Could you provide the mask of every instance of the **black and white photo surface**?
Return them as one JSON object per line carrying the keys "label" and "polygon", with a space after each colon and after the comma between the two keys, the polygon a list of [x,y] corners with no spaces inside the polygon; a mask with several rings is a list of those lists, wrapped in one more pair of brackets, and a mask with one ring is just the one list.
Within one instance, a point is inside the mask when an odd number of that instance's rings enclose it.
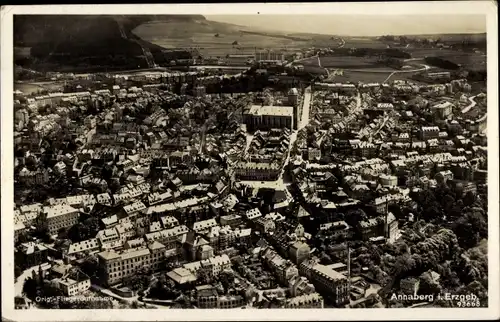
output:
{"label": "black and white photo surface", "polygon": [[498,120],[497,19],[493,2],[459,2],[425,3],[265,4],[46,6],[2,7],[2,302],[6,317],[17,321],[166,319],[171,320],[240,319],[393,319],[413,317],[498,318]]}

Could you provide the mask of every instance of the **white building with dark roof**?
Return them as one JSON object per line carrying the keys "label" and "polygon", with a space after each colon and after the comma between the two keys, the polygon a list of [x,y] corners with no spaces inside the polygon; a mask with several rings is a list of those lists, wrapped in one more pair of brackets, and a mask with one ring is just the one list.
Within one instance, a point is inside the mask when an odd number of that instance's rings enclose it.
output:
{"label": "white building with dark roof", "polygon": [[98,239],[97,238],[93,238],[91,239],[86,240],[79,242],[73,243],[69,245],[67,253],[69,255],[75,255],[81,253],[92,253],[100,250],[100,244]]}
{"label": "white building with dark roof", "polygon": [[206,220],[195,222],[193,225],[193,231],[199,234],[210,230],[211,228],[216,226],[218,225],[215,219],[214,218]]}
{"label": "white building with dark roof", "polygon": [[251,128],[261,128],[265,129],[276,128],[292,128],[293,122],[294,108],[291,106],[268,106],[252,105],[248,111],[244,115],[244,121],[247,126]]}
{"label": "white building with dark roof", "polygon": [[78,223],[79,215],[79,210],[68,205],[62,204],[63,205],[47,206],[43,208],[43,212],[47,215],[46,220],[49,234],[54,235],[58,233],[61,228],[68,228]]}

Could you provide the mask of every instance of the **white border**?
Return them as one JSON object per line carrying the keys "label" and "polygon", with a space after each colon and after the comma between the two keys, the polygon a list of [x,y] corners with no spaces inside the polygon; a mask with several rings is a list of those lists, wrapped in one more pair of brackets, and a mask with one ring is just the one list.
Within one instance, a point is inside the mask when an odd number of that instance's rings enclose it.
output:
{"label": "white border", "polygon": [[[498,172],[498,75],[497,71],[498,46],[496,6],[493,1],[448,1],[444,2],[339,3],[275,4],[184,4],[172,5],[168,4],[140,5],[78,5],[12,6],[2,7],[1,13],[1,152],[1,185],[2,261],[2,317],[18,321],[67,321],[80,320],[93,321],[164,320],[184,321],[193,320],[221,321],[234,320],[336,320],[463,319],[496,319],[500,317],[499,302],[499,265]],[[133,310],[13,310],[13,303],[13,216],[13,156],[13,130],[12,126],[13,84],[13,14],[218,14],[258,14],[347,14],[368,15],[467,14],[483,14],[487,16],[488,116],[488,150],[489,230],[489,309],[483,309],[405,309],[367,309],[277,310]]]}

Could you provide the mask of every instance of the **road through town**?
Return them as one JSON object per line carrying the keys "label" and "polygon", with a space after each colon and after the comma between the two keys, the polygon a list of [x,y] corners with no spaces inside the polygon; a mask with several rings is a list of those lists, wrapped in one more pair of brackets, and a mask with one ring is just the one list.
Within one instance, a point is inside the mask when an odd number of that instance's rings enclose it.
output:
{"label": "road through town", "polygon": [[473,97],[469,97],[468,99],[470,102],[470,104],[463,109],[462,109],[461,113],[464,114],[468,112],[474,107],[478,104],[474,100],[476,96],[471,96]]}

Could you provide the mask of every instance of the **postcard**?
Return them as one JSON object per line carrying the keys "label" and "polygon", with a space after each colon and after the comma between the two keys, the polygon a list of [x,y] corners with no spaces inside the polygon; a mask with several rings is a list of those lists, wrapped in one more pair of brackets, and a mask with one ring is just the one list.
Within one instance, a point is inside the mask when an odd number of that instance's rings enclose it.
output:
{"label": "postcard", "polygon": [[496,5],[490,1],[447,1],[439,2],[168,4],[6,6],[1,9],[1,81],[2,317],[11,321],[306,320],[492,319],[499,318],[498,119],[498,43]]}

